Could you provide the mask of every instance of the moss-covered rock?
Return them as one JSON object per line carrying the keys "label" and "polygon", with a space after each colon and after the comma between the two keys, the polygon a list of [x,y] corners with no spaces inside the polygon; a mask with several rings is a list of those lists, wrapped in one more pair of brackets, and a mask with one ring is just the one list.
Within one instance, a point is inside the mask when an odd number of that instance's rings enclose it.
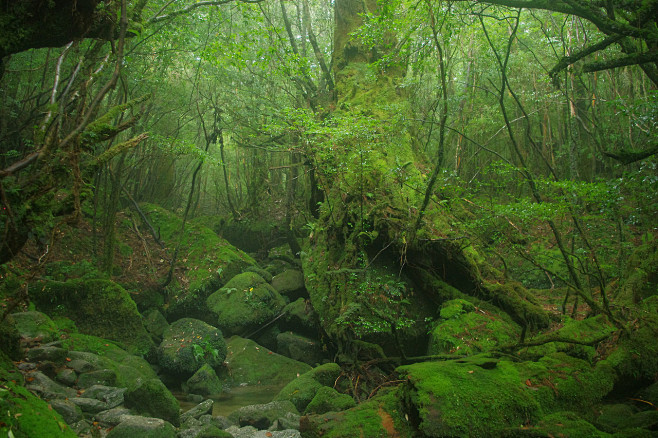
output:
{"label": "moss-covered rock", "polygon": [[277,352],[280,354],[295,360],[303,362],[313,366],[320,364],[325,356],[322,351],[322,347],[317,340],[312,339],[289,332],[278,333],[277,339]]}
{"label": "moss-covered rock", "polygon": [[290,413],[298,417],[299,413],[293,404],[289,401],[274,401],[269,403],[245,406],[231,413],[228,418],[233,421],[241,427],[248,426],[252,426],[258,429],[267,429],[272,426],[274,422],[281,418],[286,418]]}
{"label": "moss-covered rock", "polygon": [[204,396],[208,396],[221,394],[223,390],[221,382],[213,368],[209,364],[205,364],[189,378],[186,383],[186,387],[185,391],[189,393],[196,394]]}
{"label": "moss-covered rock", "polygon": [[288,382],[293,381],[311,369],[309,365],[277,354],[263,347],[248,339],[233,336],[228,341],[228,353],[226,357],[226,362],[229,372],[229,383],[236,386],[244,384],[251,385],[284,385]]}
{"label": "moss-covered rock", "polygon": [[326,386],[320,387],[311,401],[307,406],[305,410],[305,414],[323,414],[329,412],[335,412],[347,410],[356,406],[354,399],[350,395],[340,393],[333,388]]}
{"label": "moss-covered rock", "polygon": [[521,329],[507,318],[479,309],[477,312],[474,305],[468,301],[461,299],[456,299],[444,303],[440,311],[440,320],[431,331],[428,349],[428,354],[432,355],[445,353],[463,355],[470,355],[490,350],[498,346],[510,344],[518,339]]}
{"label": "moss-covered rock", "polygon": [[201,321],[191,318],[183,318],[173,323],[165,330],[163,340],[159,348],[159,363],[165,370],[186,375],[190,375],[194,373],[205,364],[215,367],[221,366],[226,356],[226,344],[220,330]]}
{"label": "moss-covered rock", "polygon": [[177,436],[176,431],[171,424],[158,418],[150,418],[134,416],[130,416],[117,425],[108,433],[107,438],[133,438],[137,437],[144,438],[174,438]]}
{"label": "moss-covered rock", "polygon": [[319,323],[318,316],[309,300],[300,298],[286,305],[283,311],[285,315],[282,319],[280,325],[282,329],[313,337],[317,336],[319,332]]}
{"label": "moss-covered rock", "polygon": [[217,325],[227,334],[240,334],[245,335],[271,320],[278,315],[285,305],[285,301],[278,292],[271,287],[264,279],[254,272],[245,272],[234,277],[224,286],[208,297],[207,302],[208,307],[217,317]]}
{"label": "moss-covered rock", "polygon": [[124,394],[125,406],[134,410],[142,414],[165,420],[176,426],[180,426],[180,407],[177,400],[159,379],[151,379],[143,382],[133,390],[129,390]]}
{"label": "moss-covered rock", "polygon": [[51,316],[64,316],[73,320],[80,332],[123,343],[131,353],[144,354],[155,347],[142,323],[142,318],[129,294],[120,286],[112,281],[100,279],[85,280],[76,279],[63,282],[51,281],[44,282],[31,293],[31,299],[39,309]]}
{"label": "moss-covered rock", "polygon": [[396,388],[383,390],[375,397],[350,409],[340,412],[330,412],[319,415],[306,415],[300,419],[300,429],[302,436],[310,438],[348,438],[359,437],[378,438],[422,436],[417,433],[406,420],[404,414]]}
{"label": "moss-covered rock", "polygon": [[20,360],[23,352],[20,347],[20,342],[21,336],[15,324],[13,317],[10,315],[5,315],[4,319],[0,321],[0,352],[4,353],[14,360]]}
{"label": "moss-covered rock", "polygon": [[307,295],[304,283],[304,276],[302,272],[298,270],[288,269],[273,277],[271,283],[274,289],[278,291],[282,295],[288,297],[292,301],[304,296]]}
{"label": "moss-covered rock", "polygon": [[113,371],[116,375],[116,386],[130,389],[134,389],[143,381],[156,378],[156,374],[148,363],[143,358],[132,355],[112,342],[95,336],[73,333],[61,343],[64,347],[70,350],[68,356],[71,360],[70,365],[79,360],[85,366],[79,370],[85,372],[95,370],[108,369]]}
{"label": "moss-covered rock", "polygon": [[22,376],[8,357],[0,351],[0,380],[3,384],[0,388],[0,410],[3,414],[0,423],[0,435],[5,436],[13,436],[17,438],[54,437],[73,438],[77,436],[69,427],[58,412],[50,408],[46,402],[41,400],[21,385],[22,381]]}
{"label": "moss-covered rock", "polygon": [[174,320],[184,317],[191,317],[207,321],[208,312],[205,306],[205,299],[234,276],[249,266],[255,265],[255,261],[248,255],[221,238],[210,228],[192,223],[186,225],[185,233],[181,233],[182,220],[173,213],[153,204],[141,204],[141,208],[160,232],[161,237],[171,247],[179,247],[179,253],[186,255],[176,260],[181,269],[176,271],[171,284],[168,286],[169,298],[167,305],[167,319]]}
{"label": "moss-covered rock", "polygon": [[282,400],[290,400],[300,412],[304,412],[309,403],[312,401],[319,389],[325,386],[333,387],[336,380],[339,376],[341,372],[339,365],[335,363],[329,363],[316,367],[288,383],[274,398],[275,401]]}
{"label": "moss-covered rock", "polygon": [[152,335],[157,338],[162,338],[166,329],[167,329],[169,325],[165,318],[159,310],[156,309],[152,309],[144,313],[144,325],[148,332]]}
{"label": "moss-covered rock", "polygon": [[47,343],[56,339],[59,337],[59,331],[56,325],[46,314],[35,311],[26,311],[12,314],[15,325],[22,338],[37,339],[42,342]]}
{"label": "moss-covered rock", "polygon": [[485,355],[478,355],[460,360],[421,363],[398,368],[407,381],[404,387],[405,410],[409,413],[410,420],[421,433],[428,437],[451,436],[501,436],[509,429],[517,430],[520,425],[537,425],[542,420],[546,421],[545,414],[566,409],[585,413],[612,390],[615,377],[613,370],[607,366],[593,367],[585,361],[557,352],[536,362],[516,362],[495,359]]}

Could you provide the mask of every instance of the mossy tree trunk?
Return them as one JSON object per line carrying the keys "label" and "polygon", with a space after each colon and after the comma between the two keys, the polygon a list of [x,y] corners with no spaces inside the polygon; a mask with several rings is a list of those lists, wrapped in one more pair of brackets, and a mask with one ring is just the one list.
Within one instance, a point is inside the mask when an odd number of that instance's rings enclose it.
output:
{"label": "mossy tree trunk", "polygon": [[[408,101],[401,85],[407,66],[392,54],[394,35],[386,35],[381,42],[369,48],[352,35],[363,22],[365,15],[376,16],[379,12],[376,1],[336,0],[333,71],[335,77],[335,102],[326,122],[330,127],[328,144],[310,152],[317,166],[318,180],[326,196],[304,252],[303,263],[312,303],[320,315],[323,327],[341,352],[355,360],[364,350],[363,340],[384,345],[396,346],[402,336],[408,355],[423,353],[426,330],[423,320],[434,313],[444,298],[433,289],[430,279],[450,283],[466,295],[474,295],[495,303],[521,324],[545,325],[548,320],[542,309],[536,305],[520,285],[504,287],[495,279],[501,276],[485,264],[466,240],[458,240],[460,232],[450,222],[448,211],[432,201],[419,221],[420,210],[427,185],[425,172],[436,165],[414,148]],[[421,279],[415,286],[407,276]]]}

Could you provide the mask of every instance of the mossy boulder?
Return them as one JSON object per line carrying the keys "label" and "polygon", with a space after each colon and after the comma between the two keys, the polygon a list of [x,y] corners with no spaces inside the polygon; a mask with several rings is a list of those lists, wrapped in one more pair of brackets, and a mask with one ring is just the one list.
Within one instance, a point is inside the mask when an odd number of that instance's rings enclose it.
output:
{"label": "mossy boulder", "polygon": [[307,406],[305,410],[305,414],[323,414],[329,412],[335,412],[347,410],[356,406],[354,399],[350,395],[338,393],[334,388],[327,386],[320,387],[311,401]]}
{"label": "mossy boulder", "polygon": [[286,305],[283,311],[285,314],[280,323],[282,330],[292,331],[306,336],[315,337],[319,332],[319,322],[318,317],[310,301],[303,298],[300,298]]}
{"label": "mossy boulder", "polygon": [[300,431],[303,437],[312,438],[348,438],[359,437],[378,438],[423,436],[413,429],[405,417],[396,388],[386,390],[382,390],[373,398],[347,410],[339,412],[329,412],[318,415],[305,415],[300,420]]}
{"label": "mossy boulder", "polygon": [[208,297],[207,306],[217,317],[216,323],[227,335],[236,334],[247,335],[249,331],[255,330],[264,324],[270,321],[278,315],[286,303],[282,296],[259,275],[252,272],[245,272],[234,277],[224,286]]}
{"label": "mossy boulder", "polygon": [[36,307],[49,315],[64,316],[73,320],[80,332],[120,342],[125,345],[131,353],[144,354],[155,347],[142,323],[142,318],[137,309],[136,305],[128,293],[120,286],[112,281],[100,279],[76,279],[63,282],[47,281],[35,288],[30,296]]}
{"label": "mossy boulder", "polygon": [[10,315],[6,315],[3,320],[0,321],[0,353],[4,353],[14,360],[20,360],[22,356],[23,352],[20,346],[21,335],[16,327],[13,317]]}
{"label": "mossy boulder", "polygon": [[159,350],[159,364],[167,371],[178,374],[189,375],[194,373],[205,364],[215,367],[221,366],[226,356],[226,344],[220,330],[199,320],[191,318],[183,318],[171,324],[165,331]]}
{"label": "mossy boulder", "polygon": [[444,303],[440,311],[440,319],[431,332],[428,347],[428,354],[432,355],[445,353],[463,355],[470,355],[490,350],[498,346],[510,344],[519,339],[521,329],[507,317],[495,314],[481,309],[477,309],[471,302],[461,299],[455,299]]}
{"label": "mossy boulder", "polygon": [[321,344],[316,340],[289,332],[278,333],[276,338],[277,342],[277,352],[280,354],[295,360],[303,362],[313,366],[320,364],[324,357]]}
{"label": "mossy boulder", "polygon": [[288,383],[274,398],[275,401],[284,400],[290,400],[300,412],[304,412],[308,405],[313,399],[320,388],[327,386],[332,388],[341,371],[339,365],[335,363],[328,363],[323,365],[316,367]]}
{"label": "mossy boulder", "polygon": [[177,400],[158,378],[145,381],[134,389],[128,391],[124,394],[125,406],[132,409],[142,414],[165,420],[176,426],[180,426],[180,407]]}
{"label": "mossy boulder", "polygon": [[108,433],[107,438],[133,438],[137,437],[144,438],[174,438],[177,436],[175,428],[168,422],[158,418],[151,418],[135,416],[130,416],[116,426]]}
{"label": "mossy boulder", "polygon": [[41,400],[21,385],[22,381],[22,376],[8,357],[0,351],[0,380],[3,384],[0,388],[0,409],[3,418],[0,422],[0,436],[13,436],[17,438],[50,437],[75,438],[77,434],[72,431],[58,412],[50,407],[47,402]]}
{"label": "mossy boulder", "polygon": [[288,297],[292,301],[307,295],[304,283],[304,276],[302,272],[298,270],[288,269],[272,278],[271,286],[282,295]]}
{"label": "mossy boulder", "polygon": [[228,341],[228,353],[226,357],[226,363],[229,371],[230,379],[227,383],[237,386],[242,385],[284,385],[296,379],[312,368],[308,365],[277,354],[263,347],[248,339],[233,336]]}
{"label": "mossy boulder", "polygon": [[406,380],[403,390],[405,410],[410,413],[410,420],[421,433],[429,437],[452,436],[501,436],[511,430],[519,431],[520,425],[537,425],[549,413],[567,409],[576,412],[585,412],[601,400],[612,390],[615,377],[614,371],[608,366],[593,366],[583,360],[571,357],[563,353],[555,353],[535,362],[516,362],[496,359],[486,355],[477,355],[459,360],[420,363],[402,367],[398,369]]}
{"label": "mossy boulder", "polygon": [[147,331],[153,336],[161,339],[169,325],[167,321],[160,311],[156,309],[152,309],[144,313],[144,325]]}
{"label": "mossy boulder", "polygon": [[172,282],[168,287],[170,299],[167,304],[167,319],[174,320],[184,317],[192,317],[205,320],[208,314],[205,305],[205,299],[234,276],[249,266],[256,265],[255,261],[248,255],[221,238],[212,229],[191,222],[186,225],[185,233],[181,233],[182,219],[173,213],[155,205],[146,203],[139,205],[156,228],[159,229],[162,239],[171,247],[178,246],[180,254],[186,254],[178,258],[177,264],[180,268],[175,271]]}
{"label": "mossy boulder", "polygon": [[205,364],[187,380],[185,387],[185,392],[206,396],[218,395],[221,394],[223,390],[221,382],[213,368],[209,364]]}
{"label": "mossy boulder", "polygon": [[80,372],[87,372],[95,370],[112,370],[116,375],[116,386],[130,389],[134,389],[143,381],[156,378],[156,374],[148,363],[143,358],[132,355],[112,342],[95,336],[72,333],[62,342],[63,347],[69,350],[68,356],[71,360],[70,365],[77,363],[81,364]]}
{"label": "mossy boulder", "polygon": [[15,327],[23,338],[34,339],[39,340],[44,343],[51,342],[59,337],[59,331],[56,325],[46,314],[35,311],[29,311],[11,314],[15,323]]}
{"label": "mossy boulder", "polygon": [[252,426],[258,429],[267,429],[271,427],[275,421],[281,418],[284,419],[291,414],[299,417],[299,413],[293,404],[289,401],[274,401],[269,403],[245,406],[231,413],[228,418],[237,424],[241,427],[248,426]]}

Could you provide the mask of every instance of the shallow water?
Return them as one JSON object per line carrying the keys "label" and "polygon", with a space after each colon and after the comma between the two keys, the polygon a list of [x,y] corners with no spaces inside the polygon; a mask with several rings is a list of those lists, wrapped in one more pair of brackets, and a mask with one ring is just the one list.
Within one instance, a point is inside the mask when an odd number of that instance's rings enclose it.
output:
{"label": "shallow water", "polygon": [[[259,404],[269,403],[274,397],[285,385],[252,385],[232,388],[231,387],[230,392],[225,392],[218,396],[212,397],[215,402],[213,406],[213,415],[218,416],[227,416],[234,411],[244,406]],[[187,411],[199,403],[187,401],[186,394],[180,393],[176,393],[175,395],[179,402],[183,412]]]}

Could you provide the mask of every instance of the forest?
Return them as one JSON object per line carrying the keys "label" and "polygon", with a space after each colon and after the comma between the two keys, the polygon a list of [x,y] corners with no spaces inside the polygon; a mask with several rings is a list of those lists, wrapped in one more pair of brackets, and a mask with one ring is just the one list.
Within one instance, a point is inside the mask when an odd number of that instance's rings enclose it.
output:
{"label": "forest", "polygon": [[0,20],[0,438],[59,437],[157,438],[656,437],[658,428],[658,0],[2,0]]}

